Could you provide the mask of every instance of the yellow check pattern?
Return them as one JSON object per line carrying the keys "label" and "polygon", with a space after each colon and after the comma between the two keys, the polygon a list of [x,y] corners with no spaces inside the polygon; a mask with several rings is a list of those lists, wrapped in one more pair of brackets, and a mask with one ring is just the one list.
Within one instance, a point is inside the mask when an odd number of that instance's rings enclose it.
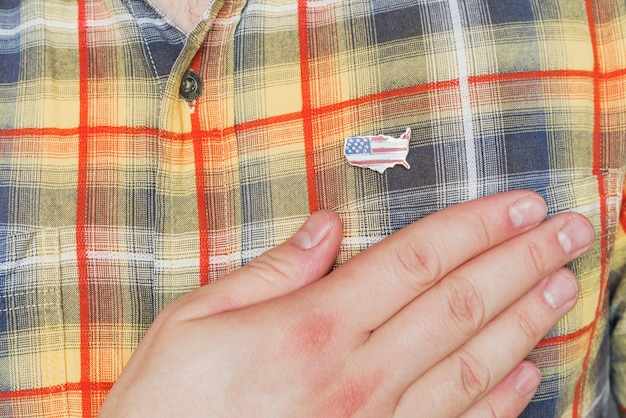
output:
{"label": "yellow check pattern", "polygon": [[[597,238],[591,252],[570,264],[581,281],[580,303],[544,339],[530,356],[541,368],[545,379],[524,417],[601,417],[611,394],[626,408],[626,217],[622,212],[626,126],[626,4],[619,0],[419,0],[388,2],[373,0],[215,0],[194,32],[188,38],[146,0],[8,0],[0,2],[0,416],[93,416],[155,316],[178,296],[219,279],[290,236],[312,211],[326,207],[339,213],[345,226],[338,264],[411,222],[450,205],[505,190],[528,188],[543,194],[551,214],[573,210],[587,215],[595,226]],[[411,127],[409,170],[398,166],[382,174],[348,165],[342,151],[345,137],[382,134],[397,137]],[[204,91],[192,105],[178,96],[180,81],[190,67],[200,75]]]}

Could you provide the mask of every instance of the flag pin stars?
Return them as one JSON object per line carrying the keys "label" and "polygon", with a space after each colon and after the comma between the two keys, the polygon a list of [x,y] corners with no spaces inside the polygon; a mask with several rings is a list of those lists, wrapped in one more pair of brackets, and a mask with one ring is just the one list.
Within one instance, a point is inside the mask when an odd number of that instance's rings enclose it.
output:
{"label": "flag pin stars", "polygon": [[399,138],[395,138],[385,135],[354,137],[345,138],[344,154],[349,163],[354,166],[368,168],[383,173],[386,169],[391,168],[397,165],[401,165],[408,169],[411,167],[406,160],[409,150],[409,145],[411,134],[411,130],[409,127],[404,134]]}

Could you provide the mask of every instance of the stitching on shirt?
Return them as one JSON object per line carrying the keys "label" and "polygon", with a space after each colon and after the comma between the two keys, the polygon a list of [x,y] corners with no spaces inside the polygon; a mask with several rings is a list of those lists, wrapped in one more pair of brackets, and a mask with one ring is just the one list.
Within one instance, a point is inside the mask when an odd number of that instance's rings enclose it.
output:
{"label": "stitching on shirt", "polygon": [[[43,333],[45,339],[42,344],[45,348],[46,360],[46,366],[48,379],[53,380],[51,361],[51,351],[48,339],[50,338],[50,333]],[[45,309],[45,308],[53,305],[57,305],[57,303],[52,303],[51,302],[39,304],[43,309],[43,322],[46,327],[50,324],[49,319],[49,309]],[[43,294],[52,293],[53,289],[44,289]],[[18,306],[14,308],[6,308],[17,310]],[[54,298],[55,302],[59,298]],[[60,303],[60,299],[58,302]],[[61,322],[61,326],[63,325]]]}
{"label": "stitching on shirt", "polygon": [[[129,9],[131,12],[136,22],[139,32],[140,36],[144,42],[148,57],[153,70],[155,75],[157,79],[160,78],[155,62],[151,53],[151,49],[149,44],[146,40],[142,29],[137,17],[136,13],[133,7],[133,0],[128,0]],[[162,87],[160,82],[159,85],[159,92],[162,93]]]}
{"label": "stitching on shirt", "polygon": [[[146,4],[169,25],[175,28],[180,32],[186,36],[187,36],[186,32],[181,29],[173,20],[169,18],[169,16],[164,13],[159,6],[158,6],[151,0],[143,0]],[[129,0],[129,3],[133,1]]]}
{"label": "stitching on shirt", "polygon": [[[218,58],[217,69],[217,80],[221,80],[227,78],[234,78],[234,74],[229,74],[222,64],[226,60],[229,55],[229,49],[235,49],[234,43],[222,43]],[[236,24],[232,25],[229,29],[232,33],[231,38],[235,39],[238,30],[243,21],[245,8],[250,4],[246,1],[236,17],[238,20]],[[228,83],[218,83],[218,98],[227,97],[228,93]],[[227,234],[226,239],[229,251],[235,246],[235,240],[234,236]],[[224,129],[220,130],[220,142],[222,150],[222,155],[224,155],[225,146]],[[219,125],[222,128],[226,125],[223,110],[218,113]],[[229,14],[231,17],[235,17],[236,5],[233,1],[230,7]],[[225,205],[225,211],[226,219],[232,219],[232,216],[229,205]],[[212,1],[206,10],[205,14],[209,12],[213,7],[216,1]],[[234,141],[238,143],[236,129],[234,132]],[[235,89],[235,83],[232,83],[232,89]],[[237,153],[237,159],[242,157]],[[209,274],[209,281],[211,281],[210,272]],[[203,22],[207,18],[203,16]],[[226,105],[229,103],[226,100]],[[225,101],[221,99],[222,103]]]}
{"label": "stitching on shirt", "polygon": [[[58,290],[55,288],[47,288],[45,289],[31,291],[9,292],[1,296],[0,297],[1,298],[6,300],[7,299],[24,296],[31,295],[44,295],[47,293],[54,293]],[[23,305],[24,307],[29,306],[38,306],[41,304],[37,303],[32,305]]]}
{"label": "stitching on shirt", "polygon": [[[58,283],[53,289],[55,296],[54,300],[56,302],[54,307],[56,323],[60,325],[63,330],[66,328],[63,316],[63,294],[62,279],[63,277],[62,264],[60,263],[55,266],[59,278]],[[57,374],[53,376],[52,367],[49,373],[52,379],[52,382],[67,382],[67,362],[64,355],[61,360],[63,365],[57,367]],[[70,410],[67,391],[62,398],[64,403],[63,408],[66,412]],[[62,241],[61,234],[56,234],[56,246],[57,252],[60,252],[62,245]],[[63,348],[67,347],[66,343],[65,332],[59,332],[58,334]],[[50,360],[52,359],[49,352]]]}
{"label": "stitching on shirt", "polygon": [[[53,306],[57,306],[57,303],[53,302],[49,302],[47,303],[39,304],[35,304],[20,306],[6,308],[0,309],[0,312],[6,312],[6,313],[23,310],[31,308],[41,308]],[[44,323],[48,323],[47,322],[44,317]]]}

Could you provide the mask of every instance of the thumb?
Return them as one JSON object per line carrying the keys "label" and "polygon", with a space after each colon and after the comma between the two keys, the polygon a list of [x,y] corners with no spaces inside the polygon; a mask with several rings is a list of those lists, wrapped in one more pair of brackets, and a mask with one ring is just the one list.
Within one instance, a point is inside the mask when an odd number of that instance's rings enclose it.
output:
{"label": "thumb", "polygon": [[311,215],[298,231],[288,240],[276,247],[267,251],[243,267],[225,276],[216,282],[198,289],[180,298],[167,307],[169,314],[183,320],[200,318],[238,309],[279,297],[297,290],[325,276],[331,267],[336,257],[342,237],[341,221],[333,211],[322,210]]}

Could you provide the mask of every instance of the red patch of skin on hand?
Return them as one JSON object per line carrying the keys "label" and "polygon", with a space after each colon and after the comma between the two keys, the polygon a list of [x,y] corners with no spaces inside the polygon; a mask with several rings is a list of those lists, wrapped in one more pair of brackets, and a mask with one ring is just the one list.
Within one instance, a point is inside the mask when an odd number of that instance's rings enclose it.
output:
{"label": "red patch of skin on hand", "polygon": [[362,377],[358,379],[353,379],[342,385],[335,393],[331,395],[329,401],[313,415],[321,417],[351,417],[361,412],[365,416],[376,416],[381,411],[366,411],[362,409],[367,406],[368,400],[372,398],[373,393],[379,388],[384,378],[385,373],[381,371],[370,373],[364,373]]}
{"label": "red patch of skin on hand", "polygon": [[307,394],[317,397],[327,393],[330,385],[337,381],[344,368],[343,362],[346,351],[339,348],[336,336],[337,321],[328,314],[315,314],[307,313],[302,320],[298,321],[287,337],[283,352],[286,358],[293,362],[295,369],[299,369],[298,376],[299,381],[293,383],[303,385]]}
{"label": "red patch of skin on hand", "polygon": [[294,329],[294,334],[289,337],[287,351],[291,357],[298,357],[306,359],[311,359],[320,356],[328,345],[332,340],[337,321],[326,315],[315,315],[307,314],[305,318],[298,323]]}
{"label": "red patch of skin on hand", "polygon": [[[346,356],[352,348],[341,350],[340,345],[345,339],[338,335],[339,321],[329,315],[307,313],[304,319],[298,322],[292,334],[288,338],[285,354],[302,365],[302,370],[300,383],[305,383],[306,391],[321,401],[320,409],[311,416],[322,417],[347,417],[359,412],[381,385],[385,374],[383,370],[373,371],[365,370],[359,378],[346,379]],[[311,366],[317,362],[317,368]]]}

